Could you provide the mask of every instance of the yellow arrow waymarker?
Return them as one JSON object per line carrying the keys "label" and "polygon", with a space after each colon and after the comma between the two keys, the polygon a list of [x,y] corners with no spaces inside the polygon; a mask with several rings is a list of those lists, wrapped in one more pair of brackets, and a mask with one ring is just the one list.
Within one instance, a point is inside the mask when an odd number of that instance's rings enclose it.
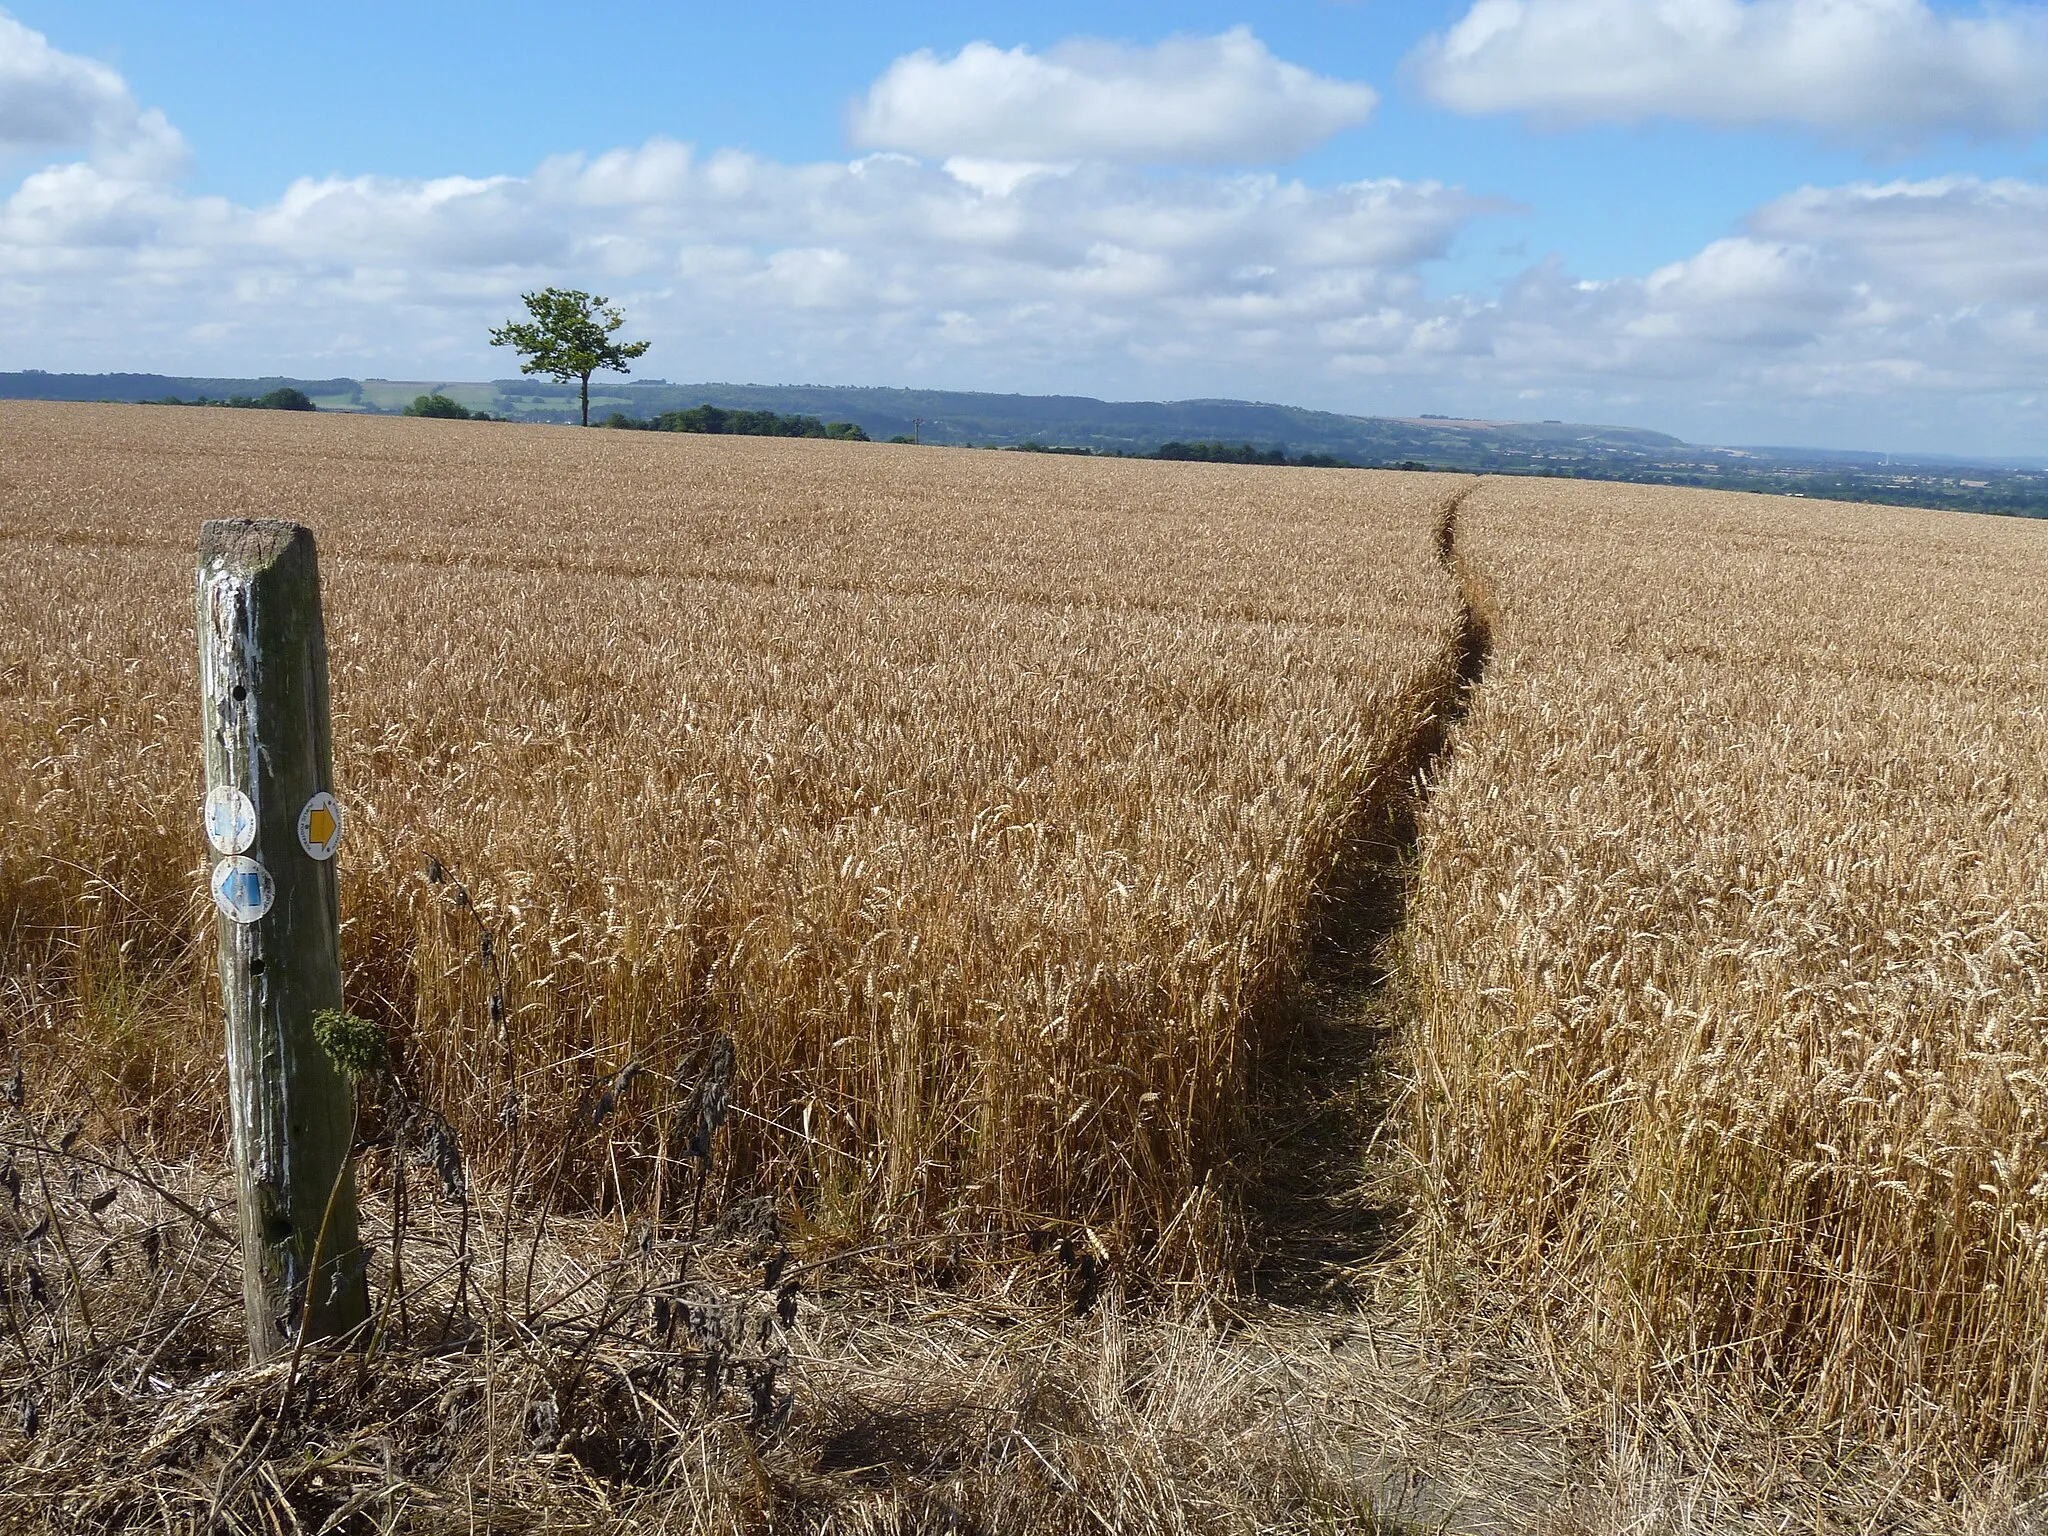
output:
{"label": "yellow arrow waymarker", "polygon": [[342,816],[338,803],[332,795],[324,791],[314,795],[305,805],[298,820],[298,835],[302,848],[313,859],[324,861],[332,857],[338,847],[342,830]]}

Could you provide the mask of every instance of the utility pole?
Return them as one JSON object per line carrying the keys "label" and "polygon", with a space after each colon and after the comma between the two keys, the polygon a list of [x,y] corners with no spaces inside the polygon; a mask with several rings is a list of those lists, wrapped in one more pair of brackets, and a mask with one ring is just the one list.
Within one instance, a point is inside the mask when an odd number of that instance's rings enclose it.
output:
{"label": "utility pole", "polygon": [[230,1131],[243,1239],[244,1293],[251,1358],[259,1364],[295,1341],[348,1335],[368,1320],[367,1256],[359,1240],[350,1157],[354,1128],[354,1087],[327,1057],[314,1034],[315,1015],[341,1007],[338,889],[333,859],[342,830],[332,787],[327,663],[314,536],[289,522],[237,519],[206,522],[198,549],[197,606],[207,794],[205,812],[227,1041]]}

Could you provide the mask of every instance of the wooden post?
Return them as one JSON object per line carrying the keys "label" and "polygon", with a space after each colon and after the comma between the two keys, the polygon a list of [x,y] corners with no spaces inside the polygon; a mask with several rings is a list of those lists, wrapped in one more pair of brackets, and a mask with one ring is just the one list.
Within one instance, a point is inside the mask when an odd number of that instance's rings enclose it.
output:
{"label": "wooden post", "polygon": [[[367,1256],[359,1241],[350,1155],[354,1126],[353,1088],[314,1038],[315,1014],[342,1007],[337,883],[332,857],[340,835],[340,813],[332,798],[327,664],[314,539],[309,529],[284,521],[207,521],[198,550],[197,607],[205,746],[210,882],[218,912],[218,965],[225,1006],[232,1144],[243,1238],[244,1292],[251,1357],[259,1363],[291,1345],[301,1324],[306,1338],[333,1338],[359,1327],[368,1317]],[[310,1296],[306,1284],[317,1248],[317,1272]]]}

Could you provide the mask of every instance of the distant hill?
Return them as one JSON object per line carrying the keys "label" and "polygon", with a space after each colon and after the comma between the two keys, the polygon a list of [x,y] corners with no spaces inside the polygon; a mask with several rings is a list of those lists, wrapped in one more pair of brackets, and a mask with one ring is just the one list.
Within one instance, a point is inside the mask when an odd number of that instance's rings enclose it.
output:
{"label": "distant hill", "polygon": [[[877,440],[914,435],[929,444],[990,447],[1047,446],[1111,454],[1148,454],[1171,442],[1220,442],[1332,458],[1361,467],[1411,466],[1488,473],[1545,475],[1697,486],[2048,517],[2048,459],[1972,461],[1929,455],[1907,457],[1829,450],[1703,446],[1642,428],[1557,421],[1512,422],[1434,417],[1361,417],[1278,404],[1221,399],[1113,403],[1092,398],[884,388],[716,383],[674,384],[656,378],[592,381],[592,420],[616,412],[639,420],[703,404],[852,421]],[[443,393],[471,408],[522,421],[572,422],[576,415],[576,388],[528,378],[480,381],[180,377],[146,374],[62,374],[31,371],[0,374],[0,399],[149,401],[255,395],[286,386],[302,389],[323,410],[396,413],[420,393]]]}
{"label": "distant hill", "polygon": [[354,379],[307,380],[274,376],[259,378],[206,378],[123,373],[97,374],[63,374],[31,370],[0,374],[0,399],[80,401],[143,402],[173,397],[183,399],[223,399],[238,395],[262,395],[283,387],[297,387],[326,408],[335,408],[334,401],[358,399],[359,387]]}

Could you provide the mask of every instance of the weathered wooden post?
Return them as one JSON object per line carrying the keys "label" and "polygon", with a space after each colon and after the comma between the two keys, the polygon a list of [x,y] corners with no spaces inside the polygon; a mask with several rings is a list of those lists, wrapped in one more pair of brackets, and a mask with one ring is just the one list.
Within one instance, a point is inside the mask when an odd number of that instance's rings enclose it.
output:
{"label": "weathered wooden post", "polygon": [[225,1006],[231,1131],[243,1238],[245,1299],[251,1356],[258,1363],[290,1345],[301,1325],[307,1338],[331,1338],[356,1329],[368,1316],[367,1257],[360,1245],[349,1157],[354,1126],[352,1087],[314,1037],[315,1015],[342,1006],[337,882],[332,857],[340,838],[340,813],[331,793],[328,675],[315,546],[311,530],[280,520],[207,521],[198,550],[197,602],[212,892],[218,911],[218,965]]}

